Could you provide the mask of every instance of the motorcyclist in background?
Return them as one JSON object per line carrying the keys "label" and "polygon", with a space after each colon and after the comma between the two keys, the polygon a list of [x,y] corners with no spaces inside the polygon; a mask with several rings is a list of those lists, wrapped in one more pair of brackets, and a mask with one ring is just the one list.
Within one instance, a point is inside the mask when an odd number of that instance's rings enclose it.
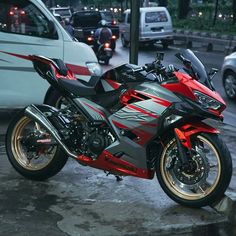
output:
{"label": "motorcyclist in background", "polygon": [[111,29],[107,27],[107,24],[105,20],[101,20],[99,23],[99,28],[95,31],[94,38],[94,51],[97,52],[100,45],[110,41],[112,37],[112,33]]}
{"label": "motorcyclist in background", "polygon": [[74,29],[72,25],[70,24],[70,20],[66,18],[64,22],[64,28],[73,38],[74,36]]}

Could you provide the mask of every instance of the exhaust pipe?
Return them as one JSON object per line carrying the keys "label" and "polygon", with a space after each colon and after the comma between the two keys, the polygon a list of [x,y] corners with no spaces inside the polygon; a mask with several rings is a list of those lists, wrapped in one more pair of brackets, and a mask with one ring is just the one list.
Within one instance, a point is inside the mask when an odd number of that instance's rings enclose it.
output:
{"label": "exhaust pipe", "polygon": [[73,154],[67,147],[63,142],[61,137],[57,130],[52,124],[40,110],[34,105],[30,105],[25,109],[25,113],[27,116],[41,125],[54,137],[57,142],[62,148],[66,153],[66,154],[75,159],[77,159],[77,155]]}

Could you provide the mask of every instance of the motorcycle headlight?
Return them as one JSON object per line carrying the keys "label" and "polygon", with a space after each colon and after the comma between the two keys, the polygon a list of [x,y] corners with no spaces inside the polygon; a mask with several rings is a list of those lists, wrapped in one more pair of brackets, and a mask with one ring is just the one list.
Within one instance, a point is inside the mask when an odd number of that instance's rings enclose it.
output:
{"label": "motorcycle headlight", "polygon": [[218,110],[222,105],[222,104],[211,97],[208,96],[198,91],[195,91],[193,92],[198,101],[203,107],[207,109],[209,108],[214,110]]}
{"label": "motorcycle headlight", "polygon": [[100,63],[94,62],[87,62],[86,65],[92,76],[101,76],[103,72],[102,67],[98,64]]}

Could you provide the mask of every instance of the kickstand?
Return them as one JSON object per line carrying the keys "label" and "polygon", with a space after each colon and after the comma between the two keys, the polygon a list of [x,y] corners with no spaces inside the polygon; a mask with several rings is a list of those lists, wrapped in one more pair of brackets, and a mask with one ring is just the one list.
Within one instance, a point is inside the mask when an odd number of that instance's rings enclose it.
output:
{"label": "kickstand", "polygon": [[123,178],[119,176],[116,175],[115,178],[116,176],[116,181],[119,182],[123,180]]}

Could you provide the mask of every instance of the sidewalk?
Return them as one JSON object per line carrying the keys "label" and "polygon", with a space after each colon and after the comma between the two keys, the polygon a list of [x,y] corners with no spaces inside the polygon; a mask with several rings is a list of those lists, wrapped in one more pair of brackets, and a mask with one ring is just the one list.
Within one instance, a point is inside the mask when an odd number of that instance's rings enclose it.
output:
{"label": "sidewalk", "polygon": [[[78,165],[75,161],[70,160],[60,173],[47,181],[41,182],[29,181],[18,175],[8,162],[3,142],[0,138],[0,231],[0,235],[15,236],[25,236],[29,235],[40,236],[44,235],[61,236],[96,236],[151,235],[182,235],[189,236],[202,235],[227,235],[231,236],[236,235],[236,231],[230,224],[228,217],[235,223],[234,215],[230,215],[236,210],[234,204],[228,213],[224,210],[225,203],[219,207],[228,214],[223,214],[210,207],[199,209],[192,209],[180,206],[172,201],[161,189],[156,179],[144,180],[126,176],[122,182],[116,182],[114,176],[106,176],[102,171]],[[234,164],[236,167],[236,127],[223,124],[217,124],[227,145],[231,152]],[[0,130],[3,138],[11,114],[0,115]],[[234,174],[227,194],[235,200],[236,186],[236,172],[234,167]]]}

